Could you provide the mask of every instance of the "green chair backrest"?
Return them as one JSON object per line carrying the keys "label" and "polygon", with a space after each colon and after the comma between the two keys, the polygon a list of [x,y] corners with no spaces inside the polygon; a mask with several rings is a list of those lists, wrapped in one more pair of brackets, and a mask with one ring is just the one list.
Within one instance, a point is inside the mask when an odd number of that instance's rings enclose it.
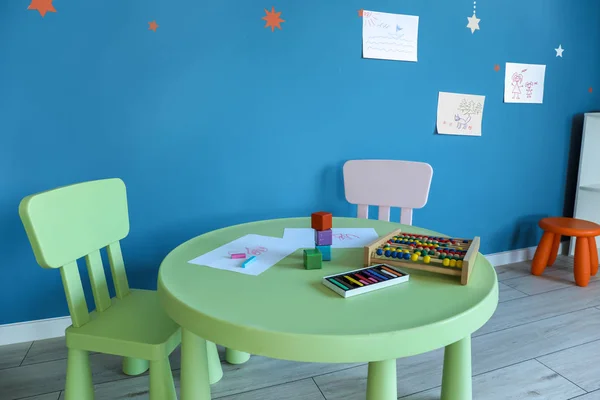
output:
{"label": "green chair backrest", "polygon": [[96,310],[102,312],[110,307],[111,302],[101,257],[100,250],[106,246],[117,298],[123,298],[130,292],[119,241],[129,234],[129,220],[126,190],[124,182],[117,178],[86,182],[58,188],[26,197],[20,202],[19,213],[37,261],[44,268],[60,268],[64,288],[73,324],[77,328],[89,321],[88,309],[77,264],[78,259],[85,257]]}

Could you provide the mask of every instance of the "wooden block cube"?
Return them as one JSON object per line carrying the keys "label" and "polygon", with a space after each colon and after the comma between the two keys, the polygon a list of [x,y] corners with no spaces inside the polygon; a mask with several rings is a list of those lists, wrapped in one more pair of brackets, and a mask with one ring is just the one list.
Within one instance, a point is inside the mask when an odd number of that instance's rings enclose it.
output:
{"label": "wooden block cube", "polygon": [[311,215],[311,224],[312,228],[316,230],[321,231],[332,229],[332,214],[328,212],[316,212]]}
{"label": "wooden block cube", "polygon": [[318,246],[331,246],[332,244],[332,231],[333,230],[330,229],[326,230],[315,230],[315,244]]}
{"label": "wooden block cube", "polygon": [[316,248],[322,255],[322,260],[325,261],[331,261],[331,246],[316,246]]}
{"label": "wooden block cube", "polygon": [[304,249],[304,265],[307,270],[320,269],[322,268],[322,254],[316,249]]}

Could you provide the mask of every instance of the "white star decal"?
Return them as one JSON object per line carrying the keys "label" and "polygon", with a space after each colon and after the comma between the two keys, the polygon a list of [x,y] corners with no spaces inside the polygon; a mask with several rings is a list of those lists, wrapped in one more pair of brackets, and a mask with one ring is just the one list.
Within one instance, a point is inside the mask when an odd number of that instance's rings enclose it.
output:
{"label": "white star decal", "polygon": [[473,34],[475,31],[476,30],[480,30],[479,23],[481,19],[479,19],[477,18],[475,12],[472,17],[469,17],[467,18],[469,22],[467,26],[467,28],[470,28]]}
{"label": "white star decal", "polygon": [[563,55],[564,49],[563,50],[562,45],[559,45],[559,47],[555,49],[556,53],[556,57],[561,57],[562,59]]}

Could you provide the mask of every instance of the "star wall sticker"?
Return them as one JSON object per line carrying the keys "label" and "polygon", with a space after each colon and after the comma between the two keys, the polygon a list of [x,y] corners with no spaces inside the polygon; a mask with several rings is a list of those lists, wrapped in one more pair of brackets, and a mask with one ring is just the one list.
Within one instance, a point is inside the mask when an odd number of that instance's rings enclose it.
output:
{"label": "star wall sticker", "polygon": [[494,66],[494,69],[497,73],[500,69],[500,66],[501,65],[497,64]]}
{"label": "star wall sticker", "polygon": [[54,1],[52,0],[32,0],[29,6],[28,5],[28,10],[37,10],[43,18],[47,12],[57,12],[52,3]]}
{"label": "star wall sticker", "polygon": [[588,92],[591,93],[593,92],[593,88],[591,87],[589,87]]}
{"label": "star wall sticker", "polygon": [[473,34],[475,31],[476,30],[480,30],[479,23],[482,20],[478,18],[477,17],[475,13],[474,13],[472,17],[469,17],[467,18],[469,22],[467,26],[467,28],[470,28]]}
{"label": "star wall sticker", "polygon": [[265,10],[266,16],[262,18],[262,19],[266,21],[265,29],[266,28],[270,26],[273,32],[276,26],[278,28],[281,30],[282,29],[280,25],[283,21],[284,23],[286,21],[280,18],[281,12],[275,12],[274,6],[273,8],[272,6],[272,10],[270,13],[266,8]]}
{"label": "star wall sticker", "polygon": [[159,26],[156,22],[155,20],[148,23],[149,27],[148,29],[153,31],[156,32],[156,31]]}
{"label": "star wall sticker", "polygon": [[472,17],[467,17],[467,18],[469,22],[466,28],[470,28],[473,35],[475,30],[479,30],[480,29],[479,25],[480,19],[478,19],[476,15],[477,1],[473,1],[473,13]]}
{"label": "star wall sticker", "polygon": [[556,53],[556,57],[561,57],[561,58],[563,57],[563,53],[565,49],[563,49],[561,44],[559,44],[559,47],[555,49]]}
{"label": "star wall sticker", "polygon": [[359,17],[363,17],[364,15],[364,9],[360,9],[359,11],[358,9],[358,15]]}

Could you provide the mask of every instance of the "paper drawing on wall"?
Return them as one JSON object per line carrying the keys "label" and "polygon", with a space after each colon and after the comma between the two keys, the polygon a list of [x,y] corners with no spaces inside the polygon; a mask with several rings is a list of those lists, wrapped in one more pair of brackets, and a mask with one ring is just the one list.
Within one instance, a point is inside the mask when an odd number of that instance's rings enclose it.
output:
{"label": "paper drawing on wall", "polygon": [[563,55],[564,49],[563,49],[561,44],[559,44],[559,47],[555,49],[556,53],[556,57],[561,57],[562,59]]}
{"label": "paper drawing on wall", "polygon": [[540,65],[520,64],[512,63],[506,63],[505,82],[505,88],[504,101],[507,103],[543,103],[545,73],[546,65]]}
{"label": "paper drawing on wall", "polygon": [[468,21],[467,28],[471,28],[472,34],[474,34],[475,30],[480,30],[479,23],[482,20],[476,17],[476,1],[474,1],[473,4],[473,13],[472,17],[467,17]]}
{"label": "paper drawing on wall", "polygon": [[485,98],[485,96],[454,93],[440,92],[439,94],[437,116],[437,130],[439,134],[448,134],[474,136],[481,136],[482,132],[482,121]]}
{"label": "paper drawing on wall", "polygon": [[148,23],[149,27],[148,29],[153,31],[156,32],[156,31],[159,26],[156,22],[155,20]]}
{"label": "paper drawing on wall", "polygon": [[270,26],[273,32],[276,26],[278,28],[281,30],[282,29],[280,24],[286,21],[280,18],[281,14],[281,12],[275,12],[274,6],[270,12],[266,9],[265,10],[266,15],[262,19],[266,21],[265,29],[266,28]]}
{"label": "paper drawing on wall", "polygon": [[385,13],[363,10],[363,57],[365,58],[417,62],[418,35],[418,29],[419,17],[406,15]]}
{"label": "paper drawing on wall", "polygon": [[32,0],[29,6],[28,5],[28,10],[37,10],[43,18],[47,12],[57,12],[52,3],[54,1],[52,0]]}

